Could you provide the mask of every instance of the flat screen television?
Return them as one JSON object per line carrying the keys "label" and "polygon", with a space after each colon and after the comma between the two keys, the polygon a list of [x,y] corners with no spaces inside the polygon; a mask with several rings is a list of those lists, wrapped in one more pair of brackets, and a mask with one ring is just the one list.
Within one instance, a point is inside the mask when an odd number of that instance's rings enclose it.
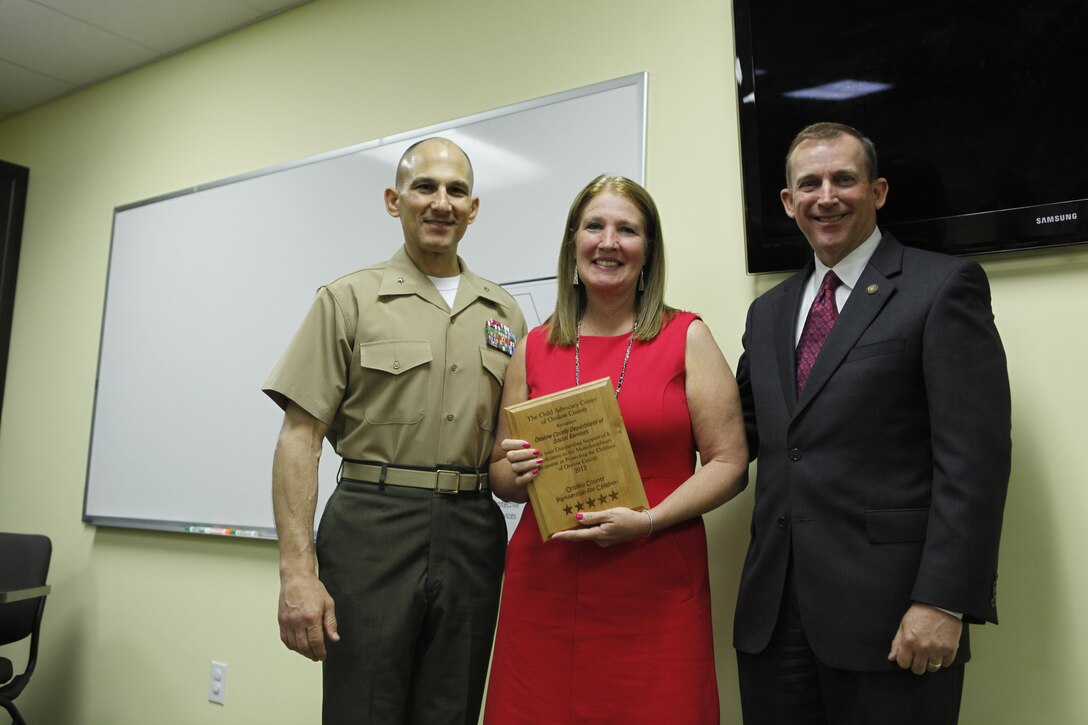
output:
{"label": "flat screen television", "polygon": [[877,221],[906,244],[957,254],[978,254],[1069,245],[1088,241],[1088,84],[1084,80],[1084,46],[1088,37],[1088,3],[1083,0],[966,0],[935,2],[851,4],[849,11],[803,0],[733,0],[748,272],[752,274],[797,269],[807,261],[809,250],[794,222],[785,215],[778,195],[784,184],[784,155],[795,132],[815,121],[839,121],[857,128],[876,143],[880,175],[888,179],[890,196]]}

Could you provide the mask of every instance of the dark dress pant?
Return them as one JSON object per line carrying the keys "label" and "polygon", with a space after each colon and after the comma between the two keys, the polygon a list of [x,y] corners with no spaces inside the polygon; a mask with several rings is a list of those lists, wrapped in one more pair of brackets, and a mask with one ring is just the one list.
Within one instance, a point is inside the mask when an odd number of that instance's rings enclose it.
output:
{"label": "dark dress pant", "polygon": [[[738,652],[738,668],[744,725],[955,725],[958,720],[964,674],[963,664],[920,676],[901,669],[873,672],[855,672],[828,667],[820,662],[809,645],[798,608],[796,588],[791,564],[775,631],[767,648],[757,654]],[[889,649],[895,632],[888,632]]]}
{"label": "dark dress pant", "polygon": [[323,669],[323,722],[327,725],[353,723],[441,725],[477,724],[497,613],[506,545],[506,520],[489,492],[444,494],[419,489],[343,481],[328,501],[316,536],[320,578],[334,599],[340,643],[330,643]]}

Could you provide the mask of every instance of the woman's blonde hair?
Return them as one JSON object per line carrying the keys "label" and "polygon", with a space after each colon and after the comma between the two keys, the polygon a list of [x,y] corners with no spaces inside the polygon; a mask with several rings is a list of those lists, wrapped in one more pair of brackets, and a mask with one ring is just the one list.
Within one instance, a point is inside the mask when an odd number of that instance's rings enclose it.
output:
{"label": "woman's blonde hair", "polygon": [[549,319],[548,342],[565,346],[573,345],[577,334],[577,326],[586,306],[586,293],[584,285],[574,285],[576,262],[575,238],[585,209],[594,198],[602,193],[609,192],[624,198],[635,206],[643,216],[645,247],[642,290],[636,292],[636,340],[652,340],[661,330],[665,317],[675,311],[664,304],[664,291],[666,276],[665,259],[660,215],[652,197],[640,184],[624,176],[602,174],[587,184],[575,198],[569,210],[559,256],[557,272],[558,292],[555,312]]}

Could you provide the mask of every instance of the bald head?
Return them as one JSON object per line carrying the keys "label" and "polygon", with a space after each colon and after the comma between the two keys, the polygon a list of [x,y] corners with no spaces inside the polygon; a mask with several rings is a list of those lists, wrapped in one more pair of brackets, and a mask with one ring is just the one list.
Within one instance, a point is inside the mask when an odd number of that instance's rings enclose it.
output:
{"label": "bald head", "polygon": [[480,200],[472,195],[473,176],[469,158],[457,145],[445,138],[431,138],[411,146],[404,154],[397,168],[396,180],[397,188],[386,188],[385,193],[386,210],[391,216],[400,219],[405,239],[405,247],[409,256],[419,269],[430,276],[449,277],[459,274],[459,265],[456,254],[457,247],[467,228],[475,219]]}
{"label": "bald head", "polygon": [[402,192],[421,164],[435,160],[442,160],[451,161],[459,159],[463,161],[467,170],[467,178],[470,193],[474,179],[471,161],[465,152],[456,144],[448,139],[441,137],[432,137],[417,142],[408,147],[403,154],[398,164],[395,183],[398,192]]}

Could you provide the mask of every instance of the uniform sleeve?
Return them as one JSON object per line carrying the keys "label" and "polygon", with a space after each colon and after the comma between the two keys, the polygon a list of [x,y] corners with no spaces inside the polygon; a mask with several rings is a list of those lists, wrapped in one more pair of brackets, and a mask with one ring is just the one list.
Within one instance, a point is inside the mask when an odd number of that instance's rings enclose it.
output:
{"label": "uniform sleeve", "polygon": [[352,355],[352,344],[342,307],[327,286],[318,291],[312,306],[289,344],[287,349],[262,387],[263,391],[282,408],[286,408],[288,400],[293,401],[324,424],[331,425],[346,388],[347,374]]}

